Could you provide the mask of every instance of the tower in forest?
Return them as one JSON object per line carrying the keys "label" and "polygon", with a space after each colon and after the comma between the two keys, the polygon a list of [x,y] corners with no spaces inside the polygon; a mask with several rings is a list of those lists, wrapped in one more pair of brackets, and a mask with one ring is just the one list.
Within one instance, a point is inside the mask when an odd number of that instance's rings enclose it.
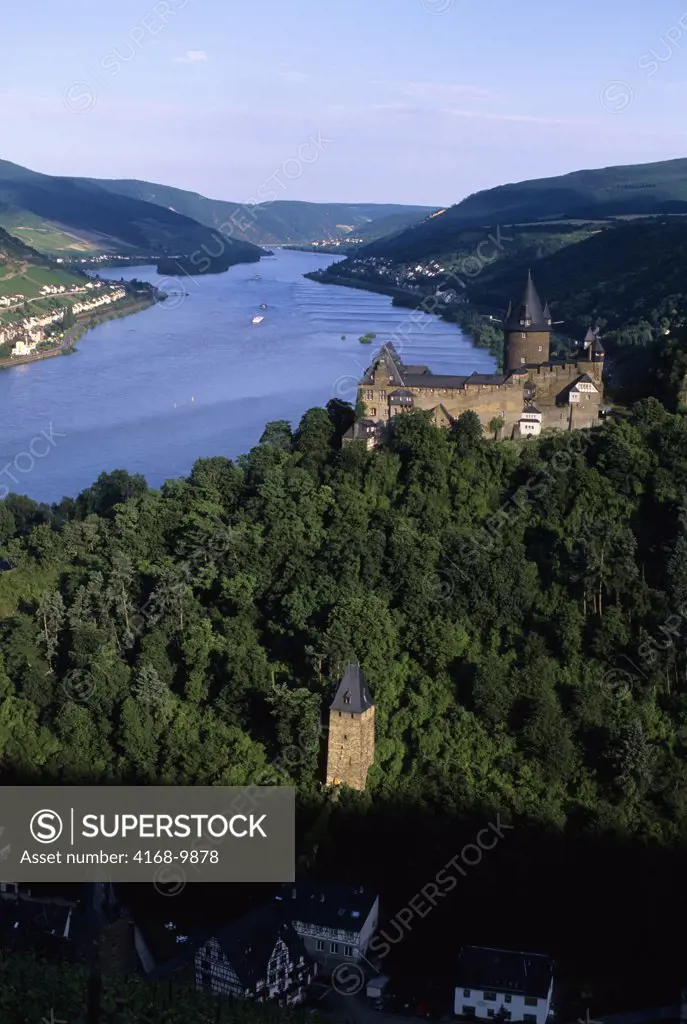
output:
{"label": "tower in forest", "polygon": [[519,305],[509,307],[504,326],[505,338],[505,351],[504,368],[506,372],[520,369],[524,366],[539,365],[549,362],[550,356],[550,341],[552,326],[552,317],[547,303],[542,307],[530,271],[528,277],[524,294]]}
{"label": "tower in forest", "polygon": [[348,664],[329,710],[329,723],[326,774],[326,785],[337,787],[343,785],[361,791],[365,789],[368,772],[374,762],[375,746],[374,721],[375,709],[360,664]]}

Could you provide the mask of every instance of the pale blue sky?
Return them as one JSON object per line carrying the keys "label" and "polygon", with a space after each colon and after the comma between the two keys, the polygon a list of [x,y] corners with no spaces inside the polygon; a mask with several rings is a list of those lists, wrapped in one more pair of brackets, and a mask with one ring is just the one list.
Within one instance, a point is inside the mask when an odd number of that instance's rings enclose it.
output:
{"label": "pale blue sky", "polygon": [[[687,0],[574,0],[533,0],[521,5],[508,0],[324,0],[119,0],[115,2],[23,0],[3,8],[0,69],[1,157],[50,173],[148,179],[243,202],[278,173],[280,198],[320,201],[385,201],[448,205],[483,187],[585,167],[666,159],[687,153]],[[327,141],[319,151],[305,144],[318,136]]]}

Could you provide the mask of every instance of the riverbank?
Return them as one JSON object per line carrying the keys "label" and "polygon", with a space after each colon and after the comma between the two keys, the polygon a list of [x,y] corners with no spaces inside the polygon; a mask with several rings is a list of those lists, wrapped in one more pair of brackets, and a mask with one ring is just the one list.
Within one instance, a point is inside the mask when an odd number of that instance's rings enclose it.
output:
{"label": "riverbank", "polygon": [[156,304],[160,299],[160,292],[155,295],[141,299],[126,301],[120,307],[78,318],[73,326],[68,329],[55,346],[41,350],[37,350],[27,355],[0,359],[0,370],[70,354],[76,352],[75,345],[88,331],[108,321],[135,314]]}
{"label": "riverbank", "polygon": [[424,308],[427,300],[434,297],[431,293],[423,294],[405,289],[401,289],[358,278],[350,278],[330,273],[326,271],[317,271],[304,275],[311,280],[324,284],[332,284],[385,295],[391,297],[393,305],[408,308],[416,308],[454,324],[470,337],[474,347],[488,350],[498,362],[503,359],[503,329],[493,323],[490,316],[481,314],[462,304],[438,304],[431,310]]}

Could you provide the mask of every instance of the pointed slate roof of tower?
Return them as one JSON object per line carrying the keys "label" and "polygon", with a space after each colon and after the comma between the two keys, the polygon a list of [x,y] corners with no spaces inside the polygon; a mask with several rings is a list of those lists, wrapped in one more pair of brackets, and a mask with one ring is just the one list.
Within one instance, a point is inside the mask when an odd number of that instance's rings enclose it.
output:
{"label": "pointed slate roof of tower", "polygon": [[330,708],[333,711],[341,711],[349,713],[362,713],[374,705],[362,670],[359,664],[348,664]]}
{"label": "pointed slate roof of tower", "polygon": [[600,340],[598,328],[593,328],[590,326],[584,339],[581,352],[590,354],[592,356],[601,356],[605,355],[605,351]]}
{"label": "pointed slate roof of tower", "polygon": [[504,329],[514,331],[528,331],[539,332],[551,330],[550,313],[547,302],[546,312],[543,308],[534,284],[531,271],[528,271],[528,278],[524,293],[520,304],[511,308]]}

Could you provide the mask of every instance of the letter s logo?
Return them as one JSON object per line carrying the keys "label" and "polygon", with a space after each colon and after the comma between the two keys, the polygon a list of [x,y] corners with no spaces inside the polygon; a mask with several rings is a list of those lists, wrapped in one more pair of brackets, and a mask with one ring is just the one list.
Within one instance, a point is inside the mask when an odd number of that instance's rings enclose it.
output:
{"label": "letter s logo", "polygon": [[51,810],[42,810],[35,813],[31,819],[30,826],[30,830],[33,837],[36,841],[45,844],[54,842],[61,836],[63,829],[63,823],[58,813]]}

